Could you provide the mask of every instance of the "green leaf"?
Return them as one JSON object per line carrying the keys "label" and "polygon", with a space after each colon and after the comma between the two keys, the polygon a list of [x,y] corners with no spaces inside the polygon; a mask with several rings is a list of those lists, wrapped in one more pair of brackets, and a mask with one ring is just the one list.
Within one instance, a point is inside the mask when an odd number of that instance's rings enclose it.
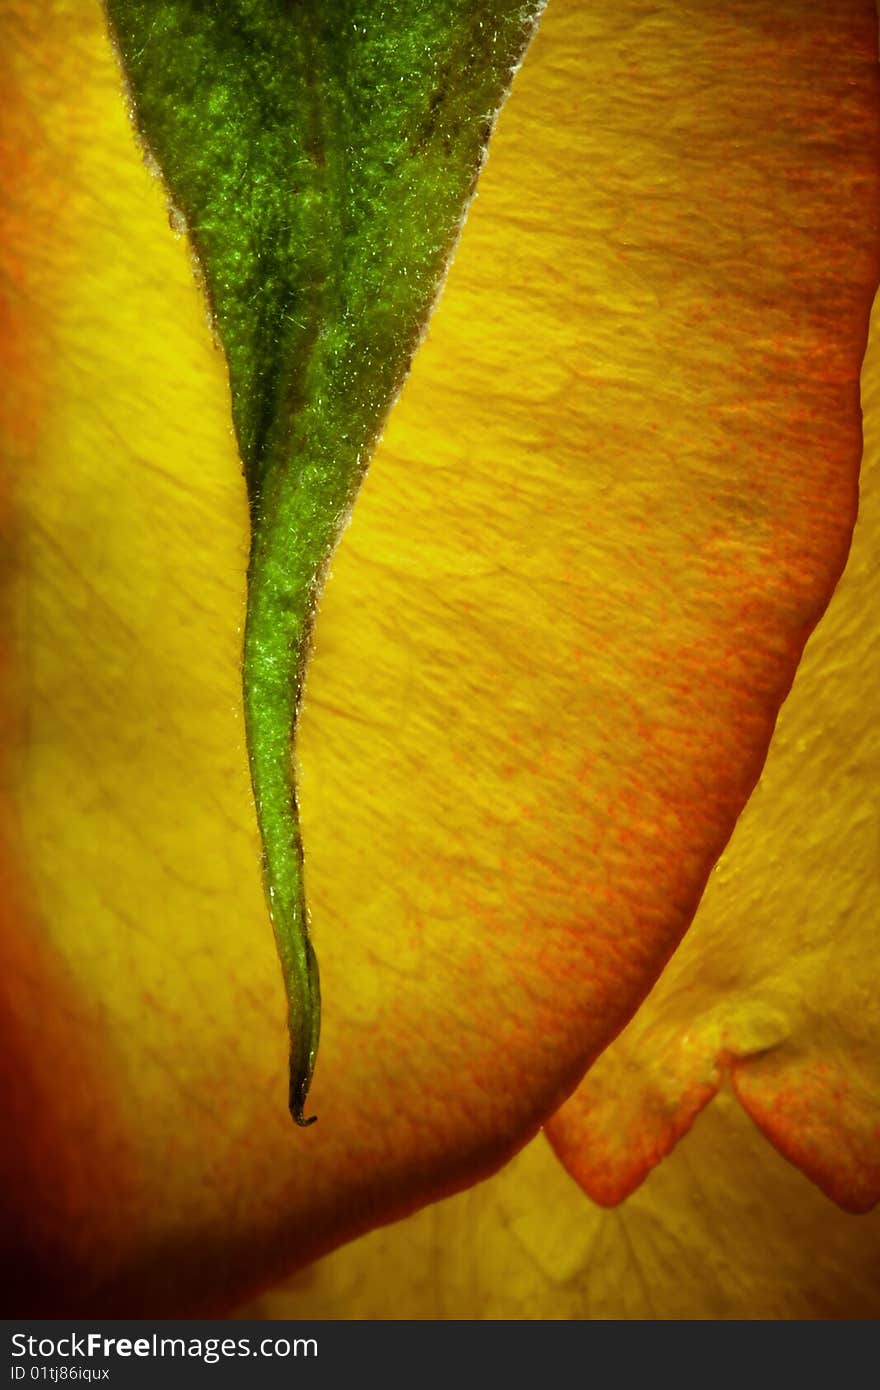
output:
{"label": "green leaf", "polygon": [[189,233],[229,369],[233,416],[248,491],[252,530],[243,664],[245,721],[269,906],[288,994],[291,1048],[290,1108],[299,1124],[315,1064],[320,1018],[318,972],[308,933],[292,751],[310,630],[324,573],[384,420],[413,356],[472,193],[494,119],[542,7],[542,0],[170,0],[107,0],[110,22],[132,95],[135,119]]}

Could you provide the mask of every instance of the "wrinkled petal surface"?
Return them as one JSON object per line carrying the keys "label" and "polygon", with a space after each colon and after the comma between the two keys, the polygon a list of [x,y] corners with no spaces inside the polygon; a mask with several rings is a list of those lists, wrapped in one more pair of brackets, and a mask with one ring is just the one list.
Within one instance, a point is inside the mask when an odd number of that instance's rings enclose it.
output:
{"label": "wrinkled petal surface", "polygon": [[184,241],[172,235],[160,186],[136,153],[97,6],[9,6],[0,22],[10,77],[10,179],[2,246],[13,343],[3,412],[12,559],[6,591],[14,640],[6,694],[21,739],[3,769],[18,902],[2,972],[14,1146],[4,1198],[14,1214],[16,1296],[60,1311],[181,1312],[221,1307],[338,1242],[480,1177],[504,1161],[556,1108],[637,1007],[678,942],[761,765],[778,707],[847,553],[860,448],[857,379],[877,258],[875,31],[868,4],[847,0],[819,16],[804,1],[720,6],[556,0],[515,84],[445,296],[339,552],[318,621],[299,754],[313,932],[322,958],[327,1021],[313,1099],[322,1121],[303,1141],[284,1113],[284,1006],[263,906],[238,704],[247,521],[222,359],[212,346]]}
{"label": "wrinkled petal surface", "polygon": [[880,980],[875,939],[880,914],[878,681],[880,590],[876,558],[880,536],[880,344],[875,336],[864,367],[865,450],[859,519],[847,568],[822,621],[811,639],[779,721],[761,780],[710,880],[690,932],[647,1001],[547,1128],[547,1135],[565,1165],[597,1202],[614,1203],[624,1198],[671,1149],[729,1074],[734,1092],[769,1140],[847,1211],[866,1211],[880,1199]]}

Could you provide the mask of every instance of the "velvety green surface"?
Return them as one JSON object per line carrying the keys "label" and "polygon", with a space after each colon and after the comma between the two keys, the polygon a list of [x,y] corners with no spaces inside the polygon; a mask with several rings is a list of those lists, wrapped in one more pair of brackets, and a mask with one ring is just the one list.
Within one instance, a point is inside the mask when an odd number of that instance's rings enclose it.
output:
{"label": "velvety green surface", "polygon": [[267,894],[289,998],[292,1112],[300,1124],[317,1051],[320,1011],[317,967],[308,936],[291,748],[309,633],[322,575],[388,408],[405,375],[474,185],[493,120],[541,7],[540,0],[332,0],[108,0],[108,11],[132,93],[139,130],[163,171],[173,202],[185,219],[229,366],[235,424],[250,501],[252,536],[244,659],[244,701],[251,770],[263,847]]}

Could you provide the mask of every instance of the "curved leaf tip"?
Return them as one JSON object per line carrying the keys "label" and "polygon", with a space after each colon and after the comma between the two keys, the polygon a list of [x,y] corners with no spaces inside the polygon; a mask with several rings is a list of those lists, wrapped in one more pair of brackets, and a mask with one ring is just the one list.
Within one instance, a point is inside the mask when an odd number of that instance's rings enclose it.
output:
{"label": "curved leaf tip", "polygon": [[323,576],[384,419],[417,346],[477,177],[491,126],[540,12],[540,0],[440,0],[427,8],[417,0],[345,0],[332,6],[309,0],[294,7],[279,0],[234,0],[217,7],[191,0],[107,0],[108,16],[131,92],[136,125],[190,234],[229,369],[233,417],[247,483],[252,529],[243,666],[245,722],[269,907],[288,995],[291,1048],[290,1108],[300,1125],[315,1063],[320,1023],[319,971],[309,939],[292,753],[310,631]]}

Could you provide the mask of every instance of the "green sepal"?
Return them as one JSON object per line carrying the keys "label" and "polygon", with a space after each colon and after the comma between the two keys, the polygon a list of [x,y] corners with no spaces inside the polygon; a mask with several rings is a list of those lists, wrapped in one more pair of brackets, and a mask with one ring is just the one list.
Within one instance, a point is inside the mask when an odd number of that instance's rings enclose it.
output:
{"label": "green sepal", "polygon": [[229,368],[233,416],[248,492],[252,528],[243,665],[245,722],[269,907],[288,994],[291,1047],[290,1106],[300,1125],[317,1052],[320,1012],[317,964],[309,941],[292,751],[310,632],[322,578],[382,426],[418,344],[474,188],[493,122],[536,22],[542,0],[106,0],[140,135],[161,170],[173,205],[186,226]]}

